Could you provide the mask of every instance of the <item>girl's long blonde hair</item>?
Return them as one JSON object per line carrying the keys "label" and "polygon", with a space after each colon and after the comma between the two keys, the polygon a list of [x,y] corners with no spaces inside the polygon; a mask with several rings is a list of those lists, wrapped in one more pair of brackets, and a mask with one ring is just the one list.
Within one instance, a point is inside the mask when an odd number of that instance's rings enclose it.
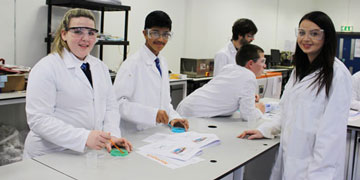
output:
{"label": "girl's long blonde hair", "polygon": [[68,30],[68,28],[71,18],[84,17],[86,17],[94,21],[95,23],[95,18],[93,13],[89,10],[78,8],[74,8],[76,9],[71,9],[65,13],[65,14],[55,34],[54,40],[51,47],[51,53],[58,53],[62,58],[63,49],[66,48],[69,52],[70,50],[66,42],[62,39],[61,34],[62,30]]}

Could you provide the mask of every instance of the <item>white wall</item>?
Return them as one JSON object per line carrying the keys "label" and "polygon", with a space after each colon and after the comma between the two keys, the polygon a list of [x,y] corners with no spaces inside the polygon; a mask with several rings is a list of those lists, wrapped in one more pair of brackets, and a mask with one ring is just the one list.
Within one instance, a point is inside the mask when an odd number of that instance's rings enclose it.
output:
{"label": "white wall", "polygon": [[350,25],[354,26],[354,31],[356,32],[360,32],[360,23],[359,19],[360,15],[360,1],[358,0],[346,0],[342,1],[336,0],[316,0],[315,6],[316,6],[318,11],[319,10],[326,12],[331,18],[335,26],[337,31],[340,31],[341,25]]}
{"label": "white wall", "polygon": [[301,1],[291,0],[279,0],[278,5],[277,17],[276,34],[276,40],[275,44],[265,47],[268,53],[271,48],[276,48],[282,50],[295,50],[296,40],[295,28],[297,28],[300,20],[306,13],[316,10],[314,7],[314,0],[305,0]]}
{"label": "white wall", "polygon": [[[253,43],[262,46],[267,54],[271,48],[277,48],[283,50],[295,45],[294,29],[303,15],[313,10],[322,10],[331,17],[338,32],[341,25],[354,25],[354,31],[360,31],[360,22],[358,18],[360,14],[360,0],[347,0],[343,1],[335,0],[258,0],[254,1],[242,0],[152,0],[122,0],[123,4],[131,6],[129,14],[129,24],[128,39],[130,43],[128,50],[129,56],[145,43],[142,33],[145,16],[153,10],[165,10],[173,20],[173,31],[175,35],[161,53],[168,59],[169,69],[175,72],[180,72],[180,57],[201,58],[212,58],[217,51],[224,46],[231,37],[231,27],[234,21],[239,18],[251,18],[255,23],[259,30]],[[47,7],[44,0],[1,0],[0,5],[0,20],[2,24],[0,31],[0,56],[6,59],[9,64],[32,66],[40,59],[46,55],[46,44],[44,40],[46,35],[47,17]],[[123,28],[124,12],[106,12],[105,17],[105,32],[116,35],[123,36]],[[104,46],[104,60],[111,70],[117,70],[122,60],[122,46]],[[52,29],[55,30],[66,8],[53,8],[53,20]]]}
{"label": "white wall", "polygon": [[15,37],[14,28],[15,24],[14,23],[14,4],[15,6],[14,0],[3,0],[0,4],[0,21],[2,25],[1,24],[0,31],[0,58],[4,58],[6,61],[6,63],[13,64],[14,62],[14,51],[15,47],[14,35]]}
{"label": "white wall", "polygon": [[44,40],[46,36],[47,24],[47,6],[45,5],[45,1],[33,0],[16,0],[16,27],[15,31],[16,35],[16,50],[15,48],[16,56],[16,64],[27,66],[32,66],[39,60],[46,55],[46,44]]}
{"label": "white wall", "polygon": [[184,56],[191,58],[213,58],[215,53],[225,45],[232,38],[232,26],[235,21],[240,18],[249,18],[258,26],[258,32],[253,43],[264,47],[276,47],[276,42],[277,0],[259,0],[255,1],[239,0],[227,0],[223,1],[213,0],[192,0],[194,1],[189,1],[187,15],[187,22],[186,37],[185,41],[186,47]]}
{"label": "white wall", "polygon": [[298,25],[299,21],[303,15],[311,11],[320,10],[328,14],[332,19],[337,31],[340,31],[341,25],[354,25],[354,31],[360,31],[360,22],[357,20],[360,15],[360,0],[354,0],[341,1],[337,0],[305,0],[301,1],[295,0],[259,0],[255,1],[239,0],[226,0],[222,1],[212,0],[190,0],[187,9],[187,24],[185,44],[185,52],[184,56],[188,57],[201,58],[213,57],[216,52],[224,46],[231,37],[231,28],[234,21],[240,18],[247,18],[252,19],[258,28],[258,32],[253,43],[262,47],[266,53],[270,53],[270,49],[290,50],[294,49],[296,44],[295,29]]}

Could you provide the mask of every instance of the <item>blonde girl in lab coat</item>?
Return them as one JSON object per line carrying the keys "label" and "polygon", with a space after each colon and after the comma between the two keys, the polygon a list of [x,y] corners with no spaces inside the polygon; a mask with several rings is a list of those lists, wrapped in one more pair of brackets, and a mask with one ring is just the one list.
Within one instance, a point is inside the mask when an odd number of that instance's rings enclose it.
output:
{"label": "blonde girl in lab coat", "polygon": [[106,147],[109,152],[111,150],[110,139],[119,145],[123,146],[130,152],[133,146],[125,139],[121,137],[119,126],[120,115],[118,111],[118,107],[113,90],[108,69],[104,63],[97,58],[89,54],[93,47],[96,41],[97,31],[95,28],[95,19],[93,14],[89,10],[79,9],[71,9],[64,16],[56,33],[54,41],[52,45],[52,53],[43,58],[35,65],[30,74],[27,88],[26,107],[27,119],[30,130],[25,142],[24,157],[30,158],[68,149],[79,152],[84,152],[87,148],[99,150]]}
{"label": "blonde girl in lab coat", "polygon": [[272,138],[281,131],[279,152],[272,172],[271,179],[288,179],[295,180],[299,179],[316,180],[322,179],[331,180],[335,180],[344,179],[344,172],[347,120],[350,106],[352,86],[351,83],[351,76],[344,64],[335,57],[337,44],[335,28],[330,18],[323,12],[316,11],[306,14],[300,21],[299,26],[296,30],[297,38],[297,44],[294,56],[294,62],[295,68],[286,86],[280,102],[281,114],[280,118],[270,122],[265,122],[256,130],[246,130],[238,137],[243,138],[247,135],[251,135],[247,139],[265,138]]}

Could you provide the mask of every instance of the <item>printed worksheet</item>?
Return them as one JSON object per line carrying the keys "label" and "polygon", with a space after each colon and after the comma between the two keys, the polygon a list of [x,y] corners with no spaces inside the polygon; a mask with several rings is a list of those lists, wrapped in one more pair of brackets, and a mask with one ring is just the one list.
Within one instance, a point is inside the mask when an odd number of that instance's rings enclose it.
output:
{"label": "printed worksheet", "polygon": [[359,120],[360,118],[360,112],[358,111],[350,110],[349,113],[348,121],[352,121]]}
{"label": "printed worksheet", "polygon": [[176,141],[166,140],[160,141],[146,145],[138,149],[141,151],[153,154],[157,154],[160,155],[179,160],[186,161],[197,155],[201,154],[201,149],[193,143],[189,143]]}
{"label": "printed worksheet", "polygon": [[201,149],[205,149],[205,148],[220,144],[220,139],[214,134],[208,134],[193,132],[188,132],[184,133],[181,133],[172,135],[172,137],[168,139],[174,139],[178,141],[188,142],[189,143],[193,143],[198,147]]}
{"label": "printed worksheet", "polygon": [[148,137],[143,140],[144,142],[148,142],[149,144],[143,146],[138,149],[137,152],[145,157],[157,162],[172,169],[177,168],[196,163],[201,161],[202,159],[198,157],[202,152],[202,149],[206,148],[220,144],[220,139],[214,134],[208,134],[193,132],[186,132],[184,133],[168,134],[156,133]]}

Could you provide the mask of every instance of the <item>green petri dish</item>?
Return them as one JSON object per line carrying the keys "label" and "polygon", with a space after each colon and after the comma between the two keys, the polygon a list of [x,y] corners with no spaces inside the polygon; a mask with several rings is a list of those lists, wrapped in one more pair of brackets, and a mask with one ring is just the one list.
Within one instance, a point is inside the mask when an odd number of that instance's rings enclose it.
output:
{"label": "green petri dish", "polygon": [[124,152],[122,153],[117,149],[112,149],[110,152],[111,155],[114,156],[127,156],[128,155],[128,151],[126,150],[121,148],[121,150]]}

